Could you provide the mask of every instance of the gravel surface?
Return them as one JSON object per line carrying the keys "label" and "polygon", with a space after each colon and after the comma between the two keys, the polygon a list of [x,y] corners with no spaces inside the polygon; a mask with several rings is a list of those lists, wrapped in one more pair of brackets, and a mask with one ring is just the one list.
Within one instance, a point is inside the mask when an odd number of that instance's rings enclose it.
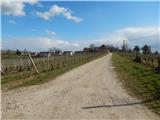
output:
{"label": "gravel surface", "polygon": [[123,87],[119,80],[117,79],[111,63],[111,58],[112,54],[108,55],[88,63],[72,70],[58,77],[54,80],[48,82],[44,84],[27,87],[20,88],[5,92],[2,92],[2,119],[92,119],[90,120],[97,119],[123,119],[130,120],[128,119],[140,120],[144,119],[145,120],[156,120],[160,119],[158,116],[146,108],[146,107],[139,103],[140,101],[128,95],[127,91]]}

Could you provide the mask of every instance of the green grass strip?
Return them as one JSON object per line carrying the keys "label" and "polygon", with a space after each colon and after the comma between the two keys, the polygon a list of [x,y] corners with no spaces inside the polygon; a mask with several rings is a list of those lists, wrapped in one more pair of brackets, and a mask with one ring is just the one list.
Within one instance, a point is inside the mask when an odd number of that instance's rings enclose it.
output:
{"label": "green grass strip", "polygon": [[123,82],[124,86],[128,89],[130,94],[135,96],[142,100],[143,101],[149,101],[145,103],[145,104],[155,112],[160,115],[160,73],[159,73],[152,68],[139,63],[137,63],[124,57],[119,55],[115,53],[112,57],[113,65],[114,66],[117,73],[117,77]]}

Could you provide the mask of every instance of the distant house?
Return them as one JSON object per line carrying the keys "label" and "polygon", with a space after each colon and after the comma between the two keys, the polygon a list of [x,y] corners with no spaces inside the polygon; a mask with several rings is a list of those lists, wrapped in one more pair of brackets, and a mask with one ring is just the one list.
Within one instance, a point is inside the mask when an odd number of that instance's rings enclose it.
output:
{"label": "distant house", "polygon": [[87,52],[92,52],[92,48],[84,48],[84,50],[82,51]]}
{"label": "distant house", "polygon": [[99,47],[95,47],[93,51],[95,52],[99,52],[100,50],[100,48]]}
{"label": "distant house", "polygon": [[106,46],[107,45],[102,44],[104,45],[99,46],[101,47],[88,48],[84,48],[84,50],[82,51],[87,52],[107,52],[108,50]]}
{"label": "distant house", "polygon": [[68,55],[72,56],[73,54],[73,52],[71,51],[63,51],[63,55]]}
{"label": "distant house", "polygon": [[57,56],[62,55],[62,51],[56,51],[51,54],[53,56],[59,55]]}
{"label": "distant house", "polygon": [[29,54],[33,57],[37,57],[38,55],[38,53],[36,52],[32,52]]}
{"label": "distant house", "polygon": [[75,51],[74,54],[81,54],[85,52],[82,51]]}
{"label": "distant house", "polygon": [[51,56],[51,52],[40,52],[38,56],[41,57],[50,57]]}
{"label": "distant house", "polygon": [[104,52],[108,51],[107,46],[103,44],[103,46],[102,44],[99,48],[100,52]]}

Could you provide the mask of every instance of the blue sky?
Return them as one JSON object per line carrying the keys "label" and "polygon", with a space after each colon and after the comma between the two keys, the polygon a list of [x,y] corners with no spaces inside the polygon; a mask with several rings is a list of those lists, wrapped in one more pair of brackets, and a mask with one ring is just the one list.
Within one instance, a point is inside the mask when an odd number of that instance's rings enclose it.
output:
{"label": "blue sky", "polygon": [[[56,47],[60,48],[64,50],[80,50],[84,47],[86,47],[90,44],[93,43],[97,45],[104,44],[112,44],[116,46],[121,46],[123,39],[127,39],[130,47],[132,47],[137,44],[137,45],[142,46],[146,44],[153,46],[153,50],[160,50],[159,45],[159,2],[108,2],[110,1],[102,2],[57,2],[51,1],[47,2],[34,0],[28,0],[31,2],[14,2],[13,1],[9,3],[2,2],[2,49],[27,49],[36,51],[47,50],[51,47]],[[13,9],[13,4],[16,6]]]}

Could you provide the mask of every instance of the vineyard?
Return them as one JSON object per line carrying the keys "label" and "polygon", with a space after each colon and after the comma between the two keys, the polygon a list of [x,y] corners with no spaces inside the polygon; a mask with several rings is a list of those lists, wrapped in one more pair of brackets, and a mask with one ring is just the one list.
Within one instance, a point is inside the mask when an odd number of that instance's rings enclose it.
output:
{"label": "vineyard", "polygon": [[[59,55],[48,57],[37,57],[33,58],[33,60],[37,68],[39,73],[37,74],[32,63],[29,58],[30,57],[24,56],[20,58],[18,55],[16,58],[2,58],[2,66],[1,68],[4,73],[2,75],[2,84],[3,84],[14,81],[18,81],[28,79],[26,80],[30,79],[30,81],[34,81],[32,79],[35,77],[41,78],[42,80],[40,81],[48,80],[46,79],[51,79],[59,74],[63,73],[75,67],[83,64],[102,56],[108,54],[105,52],[99,52],[95,53],[82,53],[71,55]],[[45,77],[47,78],[42,78]],[[38,78],[34,78],[36,79]]]}
{"label": "vineyard", "polygon": [[[142,64],[155,68],[159,66],[160,64],[160,55],[159,54],[155,55],[157,54],[152,54],[146,55],[148,54],[144,55],[146,54],[140,54],[139,52],[138,56],[140,57],[141,61]],[[123,56],[129,58],[127,59],[135,60],[136,56],[136,54],[132,52],[131,53],[129,52],[125,52],[121,53],[123,52],[118,52],[119,55]]]}
{"label": "vineyard", "polygon": [[[41,57],[33,58],[33,60],[37,68],[40,73],[49,70],[55,70],[62,67],[65,67],[82,62],[89,61],[87,60],[93,59],[105,53],[80,53],[82,54],[77,54],[70,56],[72,55],[60,55],[48,57]],[[7,59],[8,58],[3,59],[2,57],[2,70],[3,70],[5,74],[18,73],[16,72],[27,71],[33,71],[34,69],[29,58],[27,56],[25,57],[21,57],[21,59],[18,55],[17,58]]]}

